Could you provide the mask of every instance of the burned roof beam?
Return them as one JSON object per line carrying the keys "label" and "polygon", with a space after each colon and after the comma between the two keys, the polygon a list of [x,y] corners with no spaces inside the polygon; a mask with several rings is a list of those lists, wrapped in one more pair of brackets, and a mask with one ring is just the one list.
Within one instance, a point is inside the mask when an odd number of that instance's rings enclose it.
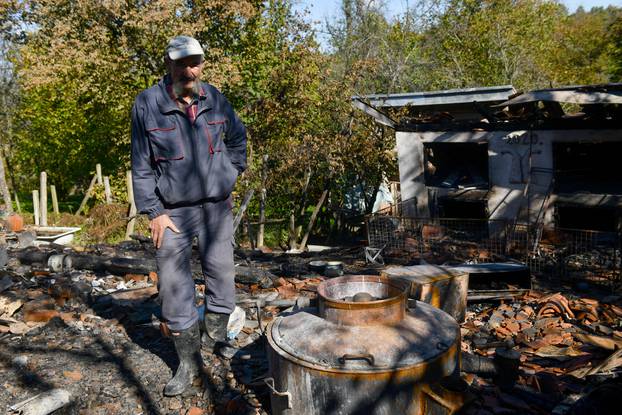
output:
{"label": "burned roof beam", "polygon": [[361,110],[373,118],[379,123],[394,129],[396,128],[396,122],[387,115],[383,113],[370,104],[364,102],[361,98],[357,97],[352,97],[352,105],[356,108]]}

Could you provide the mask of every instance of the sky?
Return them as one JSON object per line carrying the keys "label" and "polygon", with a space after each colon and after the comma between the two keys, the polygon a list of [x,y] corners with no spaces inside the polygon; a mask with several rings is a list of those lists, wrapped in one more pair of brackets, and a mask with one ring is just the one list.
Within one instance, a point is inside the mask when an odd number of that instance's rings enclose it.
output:
{"label": "sky", "polygon": [[[311,17],[313,21],[318,21],[323,22],[337,15],[340,2],[340,0],[295,0],[297,3],[296,10],[302,10],[306,8],[311,12]],[[583,6],[586,10],[596,6],[601,6],[605,7],[611,4],[622,8],[622,0],[561,0],[571,12],[575,11],[579,6]],[[416,0],[385,0],[389,15],[393,15],[401,13],[405,10],[407,4],[414,4]]]}
{"label": "sky", "polygon": [[[321,29],[324,23],[331,20],[339,14],[339,6],[342,0],[294,0],[296,11],[309,10],[309,20],[316,22],[317,38],[323,50],[327,47],[328,36]],[[561,0],[562,3],[566,5],[570,12],[573,12],[580,6],[587,10],[593,7],[604,7],[611,5],[622,7],[622,0]],[[416,0],[384,0],[389,16],[403,13],[406,9],[408,5],[414,4]]]}

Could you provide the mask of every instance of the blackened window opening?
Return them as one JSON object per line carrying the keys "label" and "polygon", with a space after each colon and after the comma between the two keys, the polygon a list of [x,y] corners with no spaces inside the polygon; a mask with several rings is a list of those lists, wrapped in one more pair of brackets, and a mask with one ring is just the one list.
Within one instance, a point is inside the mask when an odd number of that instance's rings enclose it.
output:
{"label": "blackened window opening", "polygon": [[427,186],[463,189],[468,188],[489,189],[488,143],[424,143],[424,150],[425,180]]}
{"label": "blackened window opening", "polygon": [[556,208],[556,225],[560,228],[586,230],[594,231],[611,232],[617,231],[618,225],[620,218],[620,211],[614,208],[602,207],[587,207],[559,205]]}
{"label": "blackened window opening", "polygon": [[439,198],[439,206],[440,222],[447,230],[450,237],[463,240],[478,241],[488,238],[488,224],[487,220],[488,216],[487,205],[487,201],[483,199],[479,200],[462,200],[449,197]]}
{"label": "blackened window opening", "polygon": [[622,153],[622,142],[606,143],[553,143],[553,155],[555,187],[555,193],[570,193],[581,192],[599,194],[622,194],[622,168],[620,168],[620,157]]}
{"label": "blackened window opening", "polygon": [[480,219],[487,219],[487,204],[486,200],[476,200],[472,201],[458,200],[448,197],[439,199],[439,204],[440,216],[444,218]]}

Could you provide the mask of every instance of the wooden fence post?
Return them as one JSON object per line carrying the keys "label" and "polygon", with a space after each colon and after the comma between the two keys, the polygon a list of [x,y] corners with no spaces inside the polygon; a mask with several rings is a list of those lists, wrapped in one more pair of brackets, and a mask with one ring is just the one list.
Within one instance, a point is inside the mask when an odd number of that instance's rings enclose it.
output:
{"label": "wooden fence post", "polygon": [[97,163],[96,166],[96,170],[97,184],[99,185],[103,185],[102,172],[101,164]]}
{"label": "wooden fence post", "polygon": [[92,191],[95,185],[97,178],[97,174],[95,174],[92,179],[84,197],[78,209],[75,214],[75,215],[79,215],[81,211],[85,208],[88,201],[90,197]]}
{"label": "wooden fence post", "polygon": [[131,235],[134,233],[135,222],[136,218],[137,210],[134,200],[133,188],[132,177],[131,171],[126,171],[126,182],[128,201],[130,205],[129,208],[129,212],[128,216],[129,218],[126,229],[125,239],[129,240]]}
{"label": "wooden fence post", "polygon": [[40,226],[48,226],[47,215],[47,175],[45,171],[40,172],[40,207],[39,205],[40,211]]}
{"label": "wooden fence post", "polygon": [[110,186],[109,177],[108,176],[104,176],[103,180],[104,184],[105,197],[107,205],[112,203],[112,195]]}
{"label": "wooden fence post", "polygon": [[57,195],[55,185],[50,185],[50,191],[52,200],[53,210],[54,214],[58,216],[60,213],[59,214],[59,209]]}
{"label": "wooden fence post", "polygon": [[39,191],[37,190],[33,190],[32,193],[33,205],[33,209],[34,221],[36,226],[39,226],[40,222],[39,223],[40,218],[39,213]]}

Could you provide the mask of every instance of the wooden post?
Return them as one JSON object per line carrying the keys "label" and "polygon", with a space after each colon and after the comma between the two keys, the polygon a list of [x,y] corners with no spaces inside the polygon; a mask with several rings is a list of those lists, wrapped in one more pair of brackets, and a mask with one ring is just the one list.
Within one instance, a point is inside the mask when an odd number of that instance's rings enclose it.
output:
{"label": "wooden post", "polygon": [[305,234],[299,248],[300,250],[304,251],[307,241],[316,219],[320,209],[328,193],[328,190],[324,190],[318,202],[315,207]]}
{"label": "wooden post", "polygon": [[245,196],[241,205],[234,219],[233,224],[233,234],[235,234],[239,225],[241,221],[242,217],[246,210],[254,193],[254,189],[249,189],[245,195]]}
{"label": "wooden post", "polygon": [[15,200],[18,213],[20,214],[22,213],[21,208],[21,207],[17,192],[16,194],[15,192]]}
{"label": "wooden post", "polygon": [[47,217],[47,175],[45,171],[40,172],[40,206],[39,204],[40,212],[40,226],[48,226]]}
{"label": "wooden post", "polygon": [[109,204],[113,203],[112,202],[112,195],[110,186],[109,177],[107,176],[106,175],[103,179],[104,183],[104,187],[106,203]]}
{"label": "wooden post", "polygon": [[32,192],[33,206],[33,211],[34,221],[36,226],[39,226],[40,222],[39,221],[40,218],[39,213],[39,191],[37,190],[33,190]]}
{"label": "wooden post", "polygon": [[128,215],[129,219],[126,229],[126,233],[125,238],[127,240],[131,239],[131,236],[134,232],[136,217],[137,213],[137,209],[135,204],[131,204],[130,206]]}
{"label": "wooden post", "polygon": [[128,216],[129,218],[126,229],[125,239],[129,240],[131,235],[134,233],[135,222],[136,218],[137,210],[134,200],[133,188],[132,177],[131,171],[126,171],[126,180],[127,194],[129,205],[129,211]]}
{"label": "wooden post", "polygon": [[97,174],[95,174],[92,179],[87,190],[85,195],[78,209],[75,214],[75,215],[79,215],[81,211],[85,208],[88,201],[90,197],[92,191],[95,185],[97,178]]}
{"label": "wooden post", "polygon": [[259,213],[259,226],[257,234],[257,248],[263,247],[264,243],[265,222],[265,212],[266,196],[267,168],[269,156],[265,154],[262,159],[263,163],[262,166],[261,187]]}
{"label": "wooden post", "polygon": [[99,185],[103,185],[102,172],[101,164],[97,163],[96,166],[96,170],[97,184]]}
{"label": "wooden post", "polygon": [[131,204],[135,204],[134,201],[133,187],[132,178],[132,174],[130,170],[126,171],[126,181],[127,195],[128,203]]}
{"label": "wooden post", "polygon": [[59,214],[59,209],[57,195],[55,185],[50,185],[50,191],[52,200],[53,210],[54,214],[58,216]]}

